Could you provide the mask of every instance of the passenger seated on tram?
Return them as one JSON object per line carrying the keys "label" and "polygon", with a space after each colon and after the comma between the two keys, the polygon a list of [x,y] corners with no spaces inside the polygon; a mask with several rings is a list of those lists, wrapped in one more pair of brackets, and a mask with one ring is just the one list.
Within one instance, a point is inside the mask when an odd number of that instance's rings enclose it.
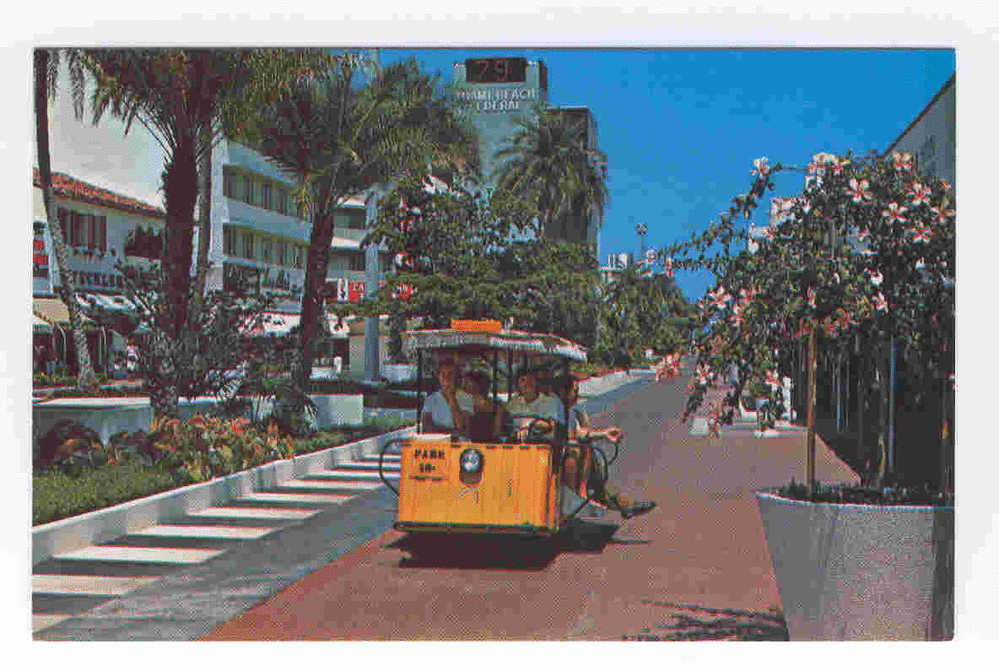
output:
{"label": "passenger seated on tram", "polygon": [[630,518],[650,511],[658,505],[652,501],[635,501],[627,496],[612,482],[592,473],[594,464],[592,447],[587,445],[598,439],[605,439],[613,443],[620,442],[622,433],[619,427],[614,426],[604,429],[593,428],[587,413],[576,406],[579,396],[579,386],[577,377],[570,375],[560,381],[560,396],[569,409],[569,419],[568,432],[570,441],[575,441],[578,445],[568,447],[564,460],[563,481],[567,487],[584,497],[588,494],[598,503],[620,512],[624,518]]}
{"label": "passenger seated on tram", "polygon": [[423,405],[420,418],[423,433],[442,433],[463,434],[467,428],[467,417],[473,410],[473,400],[471,395],[458,388],[459,375],[457,365],[451,359],[442,359],[438,365],[437,377],[440,386],[439,390],[429,395]]}
{"label": "passenger seated on tram", "polygon": [[564,409],[561,401],[555,396],[542,393],[538,390],[538,369],[524,369],[518,378],[519,393],[509,400],[506,408],[513,420],[514,434],[519,441],[527,441],[530,431],[543,435],[547,438],[551,437],[555,427],[564,426]]}
{"label": "passenger seated on tram", "polygon": [[498,441],[503,432],[508,416],[506,410],[502,404],[494,401],[488,396],[489,380],[486,374],[477,370],[473,370],[465,375],[465,386],[473,401],[473,410],[467,417],[467,432],[469,439],[475,442],[487,442]]}

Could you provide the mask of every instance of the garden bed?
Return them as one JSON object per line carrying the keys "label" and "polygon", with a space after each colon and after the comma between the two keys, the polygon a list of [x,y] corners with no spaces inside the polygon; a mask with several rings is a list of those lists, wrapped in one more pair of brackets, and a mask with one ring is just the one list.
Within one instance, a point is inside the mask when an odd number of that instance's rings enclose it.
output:
{"label": "garden bed", "polygon": [[[36,471],[33,477],[32,524],[37,525],[97,510],[161,492],[190,485],[198,481],[181,481],[174,472],[161,462],[146,465],[133,457],[115,465],[106,464],[95,467],[81,467],[69,472],[55,467]],[[415,424],[415,420],[381,417],[357,426],[340,427],[319,432],[311,436],[293,440],[295,456],[337,447]]]}

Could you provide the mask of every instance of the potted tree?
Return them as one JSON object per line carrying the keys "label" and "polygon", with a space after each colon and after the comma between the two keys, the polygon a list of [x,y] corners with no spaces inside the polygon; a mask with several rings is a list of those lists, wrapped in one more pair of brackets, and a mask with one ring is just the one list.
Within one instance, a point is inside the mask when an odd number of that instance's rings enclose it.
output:
{"label": "potted tree", "polygon": [[[701,319],[694,342],[698,371],[687,406],[688,415],[700,405],[715,379],[733,364],[740,370],[717,421],[729,423],[747,386],[770,387],[762,410],[784,409],[780,375],[804,366],[806,401],[806,477],[803,483],[756,493],[791,639],[946,639],[952,636],[953,596],[953,498],[950,456],[954,334],[954,218],[952,190],[947,182],[921,179],[911,156],[898,152],[890,157],[817,154],[806,169],[805,185],[799,196],[774,203],[778,214],[749,245],[749,233],[737,225],[738,218],[749,219],[765,193],[774,189],[774,173],[798,168],[756,160],[750,191],[735,198],[729,211],[702,233],[662,251],[659,258],[679,268],[712,270],[718,282],[700,303]],[[878,447],[871,447],[865,484],[849,487],[821,487],[815,480],[815,429],[818,362],[822,348],[840,353],[845,348],[870,349],[873,362],[863,365],[857,384],[877,384],[877,395],[860,391],[856,399],[859,418],[876,427]],[[938,475],[932,482],[906,486],[896,459],[894,442],[896,385],[900,368],[911,369],[915,391],[933,395],[941,401]],[[914,456],[932,453],[930,446],[908,446]]]}

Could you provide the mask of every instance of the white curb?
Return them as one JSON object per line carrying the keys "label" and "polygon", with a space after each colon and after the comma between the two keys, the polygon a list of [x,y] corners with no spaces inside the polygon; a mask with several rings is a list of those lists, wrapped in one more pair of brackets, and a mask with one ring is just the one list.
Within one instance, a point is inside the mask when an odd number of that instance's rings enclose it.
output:
{"label": "white curb", "polygon": [[114,506],[32,527],[32,565],[67,552],[106,542],[159,523],[167,522],[192,512],[225,504],[241,496],[278,485],[287,480],[304,477],[316,471],[335,467],[338,463],[361,459],[366,455],[377,454],[385,443],[415,429],[415,425],[373,437],[284,460],[275,461],[258,467],[190,486],[174,489]]}

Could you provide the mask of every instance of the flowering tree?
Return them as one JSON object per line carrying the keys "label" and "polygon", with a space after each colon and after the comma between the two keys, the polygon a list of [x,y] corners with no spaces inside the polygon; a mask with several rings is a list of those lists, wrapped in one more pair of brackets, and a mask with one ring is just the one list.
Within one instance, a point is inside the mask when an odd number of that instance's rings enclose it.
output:
{"label": "flowering tree", "polygon": [[808,340],[808,488],[814,485],[814,416],[818,335],[826,345],[837,346],[860,338],[889,347],[893,364],[895,348],[900,347],[912,366],[944,382],[953,378],[955,225],[952,190],[947,182],[921,180],[911,155],[896,152],[887,160],[874,154],[864,157],[819,153],[807,167],[804,187],[799,197],[775,201],[775,219],[752,239],[738,219],[750,219],[764,193],[773,189],[776,172],[801,168],[770,164],[766,158],[755,160],[750,191],[733,199],[732,206],[703,232],[659,252],[658,259],[681,269],[709,269],[718,281],[700,302],[699,332],[692,343],[698,361],[686,413],[701,405],[708,390],[733,367],[738,368],[738,381],[713,413],[718,422],[729,420],[747,383],[765,387],[769,398],[763,409],[772,418],[781,406],[781,369],[790,368],[798,343]]}

